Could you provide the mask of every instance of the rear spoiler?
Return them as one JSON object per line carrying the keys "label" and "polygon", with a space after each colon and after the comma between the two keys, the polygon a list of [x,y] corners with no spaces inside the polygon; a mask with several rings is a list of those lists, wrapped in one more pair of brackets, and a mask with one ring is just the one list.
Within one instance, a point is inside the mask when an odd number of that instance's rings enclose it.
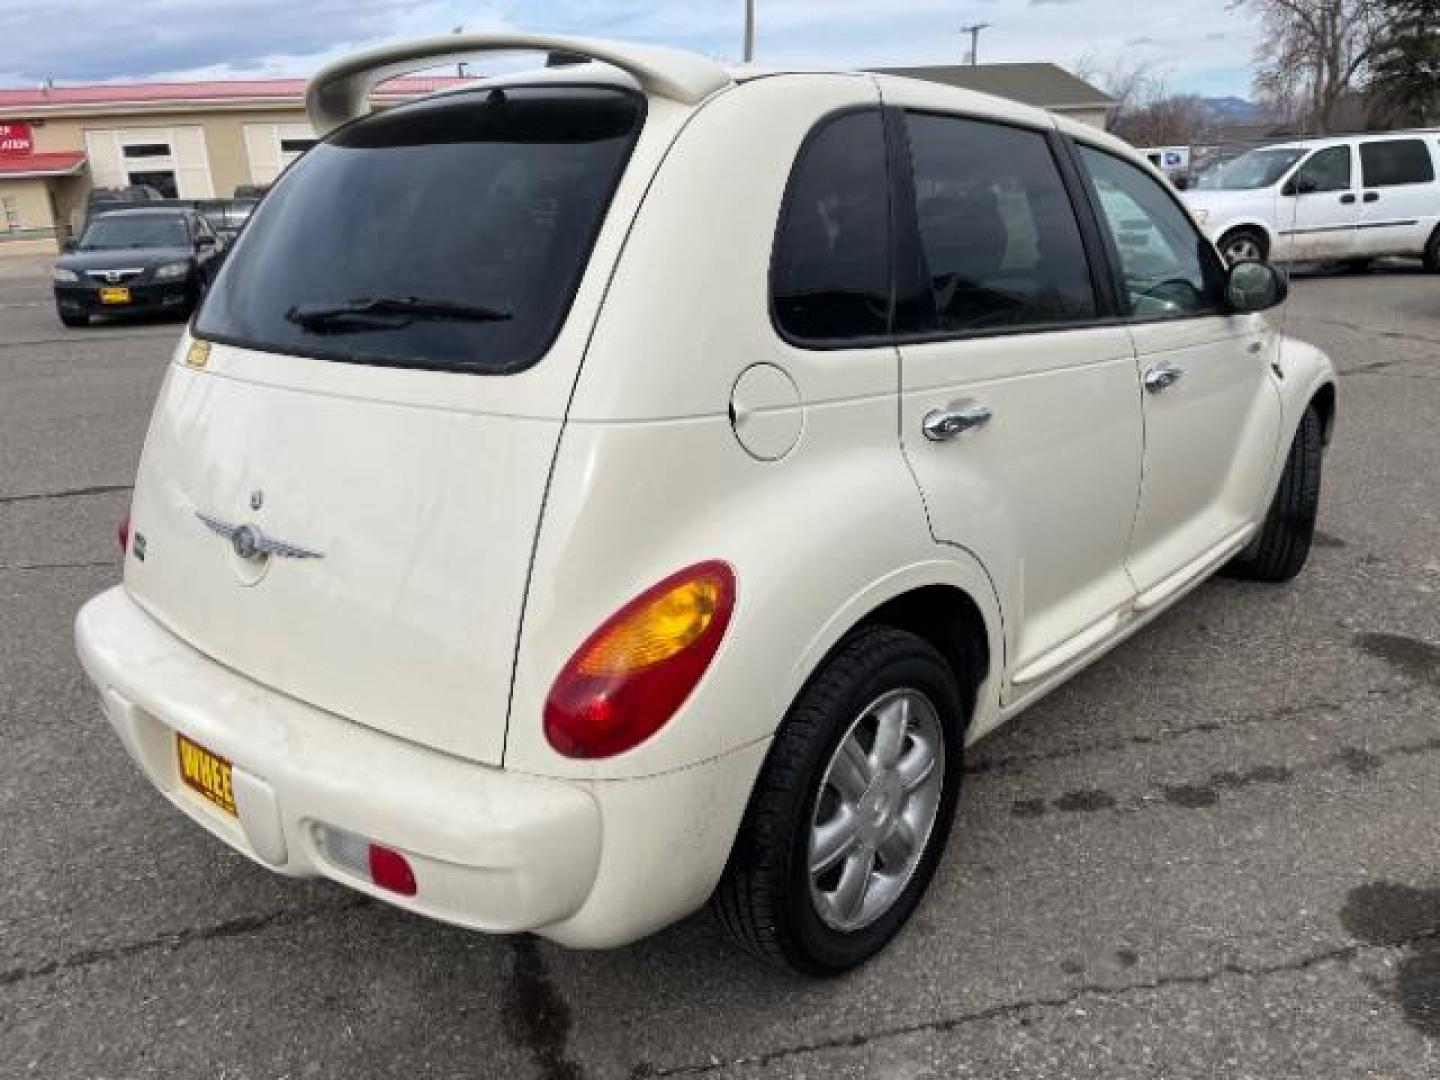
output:
{"label": "rear spoiler", "polygon": [[694,53],[665,47],[516,32],[495,32],[439,36],[375,48],[351,55],[324,68],[311,79],[306,92],[306,107],[311,123],[320,135],[370,111],[370,95],[378,84],[407,73],[460,62],[477,53],[523,51],[561,53],[613,65],[634,77],[647,94],[693,105],[732,83],[731,75],[717,63]]}

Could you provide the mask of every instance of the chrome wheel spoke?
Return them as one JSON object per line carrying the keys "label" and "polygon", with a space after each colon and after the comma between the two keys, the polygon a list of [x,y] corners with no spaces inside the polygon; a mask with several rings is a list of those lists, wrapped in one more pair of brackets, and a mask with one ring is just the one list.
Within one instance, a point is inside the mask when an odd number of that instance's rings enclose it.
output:
{"label": "chrome wheel spoke", "polygon": [[846,802],[854,803],[864,794],[873,777],[873,771],[868,758],[852,731],[843,742],[830,768],[829,777],[830,782]]}
{"label": "chrome wheel spoke", "polygon": [[847,922],[854,921],[860,914],[872,880],[876,856],[872,849],[853,852],[845,864],[832,898],[836,913]]}
{"label": "chrome wheel spoke", "polygon": [[915,832],[909,821],[902,817],[896,823],[895,827],[881,843],[878,849],[880,863],[890,875],[897,873],[905,867],[915,853],[918,844]]}
{"label": "chrome wheel spoke", "polygon": [[875,771],[891,768],[898,761],[906,739],[910,719],[911,705],[908,695],[893,700],[877,713],[877,729],[871,758]]}
{"label": "chrome wheel spoke", "polygon": [[860,818],[849,805],[842,807],[832,819],[816,826],[812,834],[810,857],[810,873],[814,876],[824,874],[852,852],[859,838]]}
{"label": "chrome wheel spoke", "polygon": [[936,759],[934,748],[927,739],[914,739],[909,750],[896,765],[896,772],[907,794],[912,793],[924,784],[930,777],[935,769]]}

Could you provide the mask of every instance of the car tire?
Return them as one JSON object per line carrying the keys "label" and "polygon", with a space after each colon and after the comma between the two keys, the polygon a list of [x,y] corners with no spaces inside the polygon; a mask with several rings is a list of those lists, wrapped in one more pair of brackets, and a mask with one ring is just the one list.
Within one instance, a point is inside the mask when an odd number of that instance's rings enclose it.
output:
{"label": "car tire", "polygon": [[1306,564],[1312,544],[1319,503],[1323,457],[1322,421],[1314,405],[1307,408],[1297,431],[1276,494],[1260,531],[1250,544],[1227,568],[1227,575],[1255,581],[1284,582],[1293,579]]}
{"label": "car tire", "polygon": [[73,314],[62,311],[56,311],[60,321],[65,327],[72,328],[79,328],[88,326],[90,321],[89,316],[84,314]]}
{"label": "car tire", "polygon": [[1240,227],[1230,231],[1222,237],[1218,246],[1227,263],[1231,264],[1244,260],[1262,260],[1266,257],[1268,245],[1265,236],[1259,230],[1248,227]]}
{"label": "car tire", "polygon": [[1437,227],[1426,244],[1423,255],[1423,262],[1425,270],[1432,273],[1440,273],[1440,227]]}
{"label": "car tire", "polygon": [[[729,935],[755,956],[809,975],[834,976],[854,968],[880,951],[902,928],[922,898],[945,847],[960,786],[967,699],[947,661],[923,639],[894,627],[875,625],[856,631],[839,646],[801,693],[781,725],[758,780],[723,876],[710,906]],[[836,838],[848,830],[851,838],[829,846],[833,863],[811,874],[826,859],[817,853],[823,837]],[[863,881],[856,903],[850,881]],[[892,736],[882,742],[882,723]]]}

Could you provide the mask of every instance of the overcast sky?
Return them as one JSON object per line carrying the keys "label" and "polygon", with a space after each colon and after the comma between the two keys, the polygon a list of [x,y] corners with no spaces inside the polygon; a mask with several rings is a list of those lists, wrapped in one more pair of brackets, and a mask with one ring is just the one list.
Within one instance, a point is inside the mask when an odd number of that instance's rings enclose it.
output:
{"label": "overcast sky", "polygon": [[[58,83],[165,78],[305,75],[337,54],[388,39],[445,32],[462,23],[470,30],[505,27],[623,38],[689,47],[723,59],[735,59],[740,52],[743,0],[486,0],[471,4],[437,0],[0,0],[0,85],[30,85],[51,77]],[[1151,59],[1172,89],[1215,95],[1248,94],[1255,24],[1228,10],[1226,0],[1188,0],[1184,3],[1096,0],[757,0],[759,61],[864,66],[960,62],[969,44],[958,28],[967,23],[991,22],[979,41],[981,62],[1049,60],[1071,65],[1082,55]]]}

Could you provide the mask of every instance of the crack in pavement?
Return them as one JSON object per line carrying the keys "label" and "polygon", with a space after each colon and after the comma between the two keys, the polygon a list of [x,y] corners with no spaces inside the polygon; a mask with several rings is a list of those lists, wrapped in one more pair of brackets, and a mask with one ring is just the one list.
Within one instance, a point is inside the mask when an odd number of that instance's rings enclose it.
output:
{"label": "crack in pavement", "polygon": [[215,924],[164,932],[148,938],[115,945],[81,950],[63,957],[25,966],[0,970],[0,987],[6,987],[76,969],[127,958],[162,949],[174,950],[196,943],[225,939],[259,932],[277,926],[298,925],[318,917],[356,910],[373,904],[369,897],[355,895],[338,904],[304,909],[283,909],[263,914],[241,916]]}
{"label": "crack in pavement", "polygon": [[31,493],[15,495],[0,495],[0,505],[91,496],[131,491],[134,485],[127,484],[123,485],[98,485],[52,492]]}
{"label": "crack in pavement", "polygon": [[103,567],[109,568],[119,566],[119,557],[110,559],[87,561],[23,564],[0,564],[0,572],[19,572],[70,569],[98,568]]}
{"label": "crack in pavement", "polygon": [[77,335],[73,337],[56,337],[0,342],[0,349],[15,349],[29,346],[62,345],[82,346],[112,342],[119,340],[160,340],[165,339],[178,340],[178,334],[166,332],[142,333],[129,333],[124,331],[97,334],[93,332],[87,335]]}
{"label": "crack in pavement", "polygon": [[1343,699],[1319,701],[1240,715],[1224,720],[1204,720],[1082,745],[1014,754],[966,763],[965,775],[975,776],[993,773],[1016,773],[1027,765],[1067,760],[1095,753],[1106,753],[1131,747],[1161,744],[1195,734],[1215,733],[1307,716],[1313,713],[1337,713],[1350,706],[1374,698],[1386,698],[1414,693],[1416,687],[1408,685],[1372,690]]}
{"label": "crack in pavement", "polygon": [[[1363,335],[1388,339],[1412,341],[1425,344],[1440,345],[1440,338],[1400,331],[1371,328],[1347,321],[1309,316],[1295,316],[1294,321],[1298,323],[1311,323],[1342,328]],[[1381,361],[1376,363],[1382,366],[1387,364],[1409,361]],[[1350,370],[1362,370],[1374,365],[1365,365],[1360,368]]]}
{"label": "crack in pavement", "polygon": [[830,1050],[859,1048],[872,1043],[928,1032],[946,1033],[967,1025],[1011,1016],[1031,1010],[1063,1008],[1085,999],[1118,1000],[1131,995],[1180,986],[1206,986],[1226,978],[1256,979],[1301,972],[1332,963],[1349,964],[1365,953],[1409,948],[1427,941],[1440,939],[1440,929],[1426,929],[1405,940],[1374,946],[1346,944],[1276,963],[1249,966],[1230,961],[1205,971],[1162,975],[1154,979],[1116,986],[1087,982],[1065,993],[1040,996],[928,1021],[897,1025],[858,1035],[836,1036],[727,1060],[659,1067],[642,1062],[631,1068],[632,1080],[701,1074],[745,1066],[763,1068],[781,1060]]}

